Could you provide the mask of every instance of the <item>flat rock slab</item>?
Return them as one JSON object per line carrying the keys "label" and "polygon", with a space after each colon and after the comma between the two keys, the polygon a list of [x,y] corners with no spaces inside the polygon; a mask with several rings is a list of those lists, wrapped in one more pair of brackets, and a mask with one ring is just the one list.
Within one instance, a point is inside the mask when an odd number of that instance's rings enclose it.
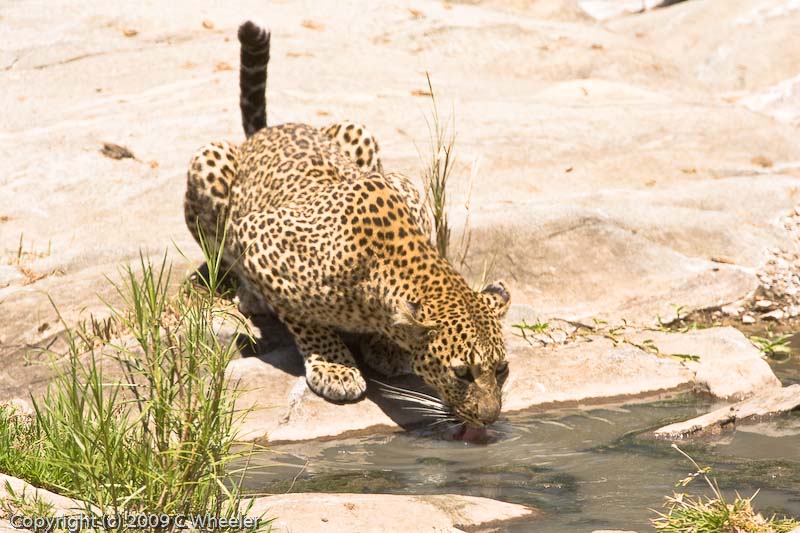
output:
{"label": "flat rock slab", "polygon": [[732,327],[691,330],[683,333],[656,331],[641,331],[624,337],[640,345],[649,344],[655,347],[663,355],[698,357],[698,361],[686,360],[685,366],[694,373],[693,381],[716,397],[725,399],[740,400],[762,391],[779,389],[781,384],[757,348],[740,332]]}
{"label": "flat rock slab", "polygon": [[700,434],[717,433],[726,429],[735,427],[736,423],[759,417],[767,416],[787,412],[800,407],[800,383],[788,387],[766,390],[748,399],[729,406],[718,409],[687,421],[675,423],[653,431],[655,437],[671,439],[681,439]]}
{"label": "flat rock slab", "polygon": [[306,493],[257,498],[250,515],[264,514],[268,517],[278,517],[273,524],[273,531],[283,532],[326,533],[332,531],[345,531],[357,533],[392,531],[456,532],[461,531],[489,531],[511,521],[532,520],[539,514],[536,510],[520,505],[507,503],[485,498],[449,494],[416,496],[369,494],[342,494]]}
{"label": "flat rock slab", "polygon": [[[363,532],[390,531],[425,531],[446,532],[490,530],[512,521],[533,520],[539,515],[539,511],[529,507],[486,498],[447,494],[441,495],[422,495],[346,494],[302,493],[255,498],[249,516],[277,517],[272,531],[286,532],[290,531],[307,533],[335,531]],[[4,484],[9,483],[16,494],[37,495],[42,501],[52,505],[55,516],[72,514],[83,507],[83,503],[33,486],[23,480],[0,473],[0,500],[9,498]],[[16,531],[7,520],[0,520],[0,532]]]}
{"label": "flat rock slab", "polygon": [[[243,141],[238,102],[236,26],[246,17],[267,21],[274,33],[268,97],[270,123],[297,121],[321,125],[350,118],[367,124],[380,141],[384,167],[417,177],[428,141],[425,71],[430,71],[442,111],[454,108],[457,127],[457,161],[448,193],[455,242],[466,224],[468,196],[471,245],[461,269],[474,282],[489,264],[509,285],[514,303],[541,316],[588,321],[592,318],[649,325],[679,304],[688,311],[738,301],[759,287],[755,272],[787,238],[779,218],[800,202],[800,139],[791,119],[796,99],[781,100],[779,108],[752,100],[797,77],[796,13],[780,0],[706,0],[599,23],[581,15],[576,1],[442,3],[413,0],[408,4],[354,0],[316,2],[312,15],[303,3],[243,2],[235,11],[219,3],[178,0],[158,10],[130,0],[86,5],[86,17],[73,17],[73,2],[53,0],[46,10],[31,11],[25,3],[13,3],[2,15],[9,45],[0,50],[0,106],[6,111],[0,136],[1,190],[7,201],[0,210],[0,399],[25,398],[48,385],[49,368],[37,363],[32,348],[57,340],[61,326],[47,296],[52,297],[69,325],[103,313],[97,294],[114,301],[115,292],[105,280],[143,253],[158,257],[175,242],[189,258],[174,274],[179,279],[202,255],[184,225],[182,204],[188,160],[198,147],[213,140]],[[691,342],[710,342],[696,366],[602,337],[543,349],[522,343],[511,334],[512,372],[507,409],[700,385],[723,397],[743,395],[774,381],[749,350],[742,362],[725,366],[730,352],[746,350],[746,340],[665,336],[661,351],[700,352]],[[257,359],[237,361],[230,369],[245,391],[241,404],[258,408],[244,427],[249,438],[295,439],[331,435],[383,424],[394,428],[409,423],[406,411],[383,401],[373,384],[365,402],[334,407],[308,392],[291,343],[260,351]],[[136,157],[110,158],[101,151],[106,142],[121,146]],[[472,181],[471,162],[481,162]]]}
{"label": "flat rock slab", "polygon": [[[741,333],[732,328],[711,328],[683,333],[645,332],[615,339],[597,334],[578,337],[570,341],[545,347],[530,344],[509,330],[507,335],[511,372],[505,391],[504,412],[576,402],[599,401],[604,398],[636,397],[651,393],[698,387],[725,398],[746,397],[756,390],[779,388],[780,384],[761,355]],[[237,408],[252,410],[244,421],[240,437],[246,440],[277,441],[309,439],[380,427],[393,429],[413,427],[426,422],[404,408],[407,404],[382,397],[380,382],[369,380],[366,398],[356,403],[341,405],[329,403],[310,391],[306,384],[299,355],[293,347],[281,341],[277,329],[265,329],[261,333],[272,337],[279,346],[260,356],[237,359],[229,366],[229,375],[237,381],[241,394]],[[656,354],[641,347],[637,335],[652,337],[660,352]],[[394,385],[415,388],[423,387],[417,379],[401,378],[389,381]],[[674,355],[692,354],[699,357],[699,361],[684,361]]]}
{"label": "flat rock slab", "polygon": [[[774,221],[797,203],[799,140],[796,129],[753,107],[720,98],[719,84],[744,98],[798,75],[793,12],[783,2],[754,0],[688,2],[604,25],[580,16],[561,20],[559,13],[579,9],[574,1],[524,2],[533,8],[508,12],[511,2],[368,4],[356,0],[316,2],[313,20],[302,3],[267,4],[249,0],[233,11],[213,3],[172,2],[166,10],[146,8],[135,2],[87,5],[88,16],[63,23],[73,4],[59,0],[35,13],[16,3],[3,14],[9,45],[0,51],[0,103],[5,111],[0,152],[7,170],[0,179],[3,194],[14,199],[0,211],[0,300],[5,304],[0,328],[1,362],[52,334],[56,317],[45,295],[50,294],[68,319],[95,301],[95,292],[114,297],[104,279],[137,258],[140,248],[156,256],[176,242],[193,262],[201,257],[183,221],[182,204],[187,164],[194,150],[210,140],[243,140],[238,109],[236,25],[249,16],[269,22],[274,36],[268,95],[270,122],[301,121],[319,125],[348,118],[366,123],[380,140],[385,167],[417,177],[428,134],[425,118],[430,100],[416,96],[425,85],[423,71],[431,72],[443,110],[453,101],[458,126],[457,158],[449,193],[454,236],[465,223],[464,203],[470,190],[471,249],[462,270],[477,279],[488,261],[494,264],[494,276],[507,279],[515,302],[535,305],[547,316],[620,318],[648,323],[675,303],[689,310],[737,301],[758,286],[752,271],[767,259],[766,248],[782,245],[782,231]],[[110,159],[100,152],[104,142],[126,146],[137,158]],[[472,160],[482,161],[473,184],[469,179]],[[724,44],[735,35],[735,56],[729,57]],[[52,28],[46,37],[30,27]],[[325,23],[309,30],[307,21]],[[21,235],[24,254],[17,262]]]}
{"label": "flat rock slab", "polygon": [[[16,496],[25,495],[31,501],[36,498],[43,502],[52,506],[52,512],[53,516],[64,516],[74,514],[84,508],[82,502],[72,499],[32,485],[21,479],[0,473],[0,502],[7,502],[11,500],[6,484],[10,486],[13,492]],[[0,519],[0,533],[13,532],[17,533],[22,530],[13,527],[9,521],[10,516],[2,516]]]}

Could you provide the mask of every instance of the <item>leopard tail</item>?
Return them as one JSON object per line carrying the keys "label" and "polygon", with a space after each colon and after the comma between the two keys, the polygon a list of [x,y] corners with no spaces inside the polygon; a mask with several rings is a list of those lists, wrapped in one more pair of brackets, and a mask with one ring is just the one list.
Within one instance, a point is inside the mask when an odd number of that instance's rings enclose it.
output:
{"label": "leopard tail", "polygon": [[266,100],[267,66],[269,61],[270,43],[270,32],[251,21],[247,21],[239,27],[238,38],[241,44],[240,63],[240,105],[243,128],[247,139],[266,126]]}

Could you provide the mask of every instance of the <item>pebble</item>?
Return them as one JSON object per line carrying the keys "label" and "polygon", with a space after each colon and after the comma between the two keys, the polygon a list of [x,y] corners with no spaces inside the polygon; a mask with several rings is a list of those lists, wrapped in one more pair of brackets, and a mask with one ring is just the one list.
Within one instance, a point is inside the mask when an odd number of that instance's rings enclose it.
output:
{"label": "pebble", "polygon": [[763,320],[770,320],[779,321],[784,318],[784,312],[780,310],[775,310],[768,313],[762,314],[760,318]]}
{"label": "pebble", "polygon": [[[757,298],[747,304],[747,308],[764,320],[780,320],[790,317],[794,318],[800,316],[800,204],[782,218],[786,232],[786,245],[781,247],[774,247],[769,249],[770,256],[764,265],[756,274],[760,284]],[[742,317],[742,322],[746,324],[753,324],[756,320],[750,313]]]}
{"label": "pebble", "polygon": [[736,305],[725,305],[720,308],[720,311],[724,314],[728,316],[738,316],[742,313],[742,308]]}
{"label": "pebble", "polygon": [[760,309],[771,309],[774,305],[773,301],[767,300],[759,300],[755,302],[755,306]]}

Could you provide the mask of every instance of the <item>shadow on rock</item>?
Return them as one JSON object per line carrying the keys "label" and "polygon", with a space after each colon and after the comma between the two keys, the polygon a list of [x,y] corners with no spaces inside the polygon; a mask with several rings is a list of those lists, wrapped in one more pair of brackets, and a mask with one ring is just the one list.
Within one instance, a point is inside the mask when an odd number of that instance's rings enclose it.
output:
{"label": "shadow on rock", "polygon": [[[361,334],[341,332],[342,339],[354,355],[367,382],[367,390],[364,396],[355,402],[340,402],[326,401],[331,404],[358,403],[371,402],[396,424],[405,430],[415,429],[425,425],[425,419],[407,409],[413,404],[388,398],[383,394],[381,382],[397,387],[436,396],[435,392],[416,376],[410,375],[389,378],[373,370],[363,362],[359,348]],[[304,377],[304,369],[302,357],[295,344],[291,334],[276,316],[271,314],[249,316],[257,331],[254,340],[242,334],[236,340],[242,358],[256,358],[280,371],[295,377]],[[310,389],[305,394],[314,394]]]}

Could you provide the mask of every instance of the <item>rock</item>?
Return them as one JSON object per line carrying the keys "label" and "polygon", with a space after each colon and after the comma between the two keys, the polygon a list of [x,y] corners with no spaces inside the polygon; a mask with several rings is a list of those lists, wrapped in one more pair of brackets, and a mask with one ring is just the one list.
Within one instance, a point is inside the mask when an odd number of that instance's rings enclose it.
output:
{"label": "rock", "polygon": [[751,418],[760,417],[786,412],[800,407],[800,383],[784,388],[773,388],[758,392],[755,396],[730,406],[724,407],[690,420],[669,425],[654,431],[654,436],[663,438],[680,439],[706,432],[718,432],[724,429],[734,429],[735,424]]}
{"label": "rock", "polygon": [[519,12],[528,17],[541,20],[580,22],[587,22],[593,19],[585,10],[581,8],[579,0],[470,0],[468,1],[486,8],[491,8],[504,11]]}
{"label": "rock", "polygon": [[[709,85],[715,91],[737,91],[740,96],[782,84],[793,84],[789,80],[800,73],[800,55],[782,53],[786,50],[783,35],[797,24],[796,8],[785,0],[741,0],[734,2],[723,0],[687,1],[666,9],[654,10],[637,17],[621,17],[609,23],[615,31],[645,34],[645,38],[669,54],[683,69]],[[762,62],[764,56],[777,58],[769,63]],[[792,90],[792,85],[777,90]]]}
{"label": "rock", "polygon": [[779,321],[783,319],[785,315],[784,311],[780,310],[776,310],[768,313],[765,313],[760,316],[761,320]]}
{"label": "rock", "polygon": [[757,300],[755,303],[756,308],[761,309],[768,309],[772,308],[775,304],[772,301],[768,300]]}
{"label": "rock", "polygon": [[794,318],[798,316],[800,316],[800,305],[793,305],[788,307],[787,313],[790,317]]}
{"label": "rock", "polygon": [[[507,279],[517,308],[592,324],[592,318],[648,325],[677,314],[739,301],[760,287],[756,274],[770,257],[766,249],[787,250],[786,230],[773,222],[795,207],[800,140],[792,127],[734,101],[721,101],[721,91],[761,91],[797,74],[798,54],[785,53],[797,30],[776,1],[692,2],[600,24],[576,16],[569,19],[502,7],[507,2],[424,4],[413,18],[405,6],[381,0],[369,11],[357,1],[315,3],[316,17],[330,27],[354,27],[352,32],[284,32],[281,49],[324,51],[281,60],[270,78],[270,122],[299,121],[320,125],[350,116],[370,126],[380,139],[385,168],[419,176],[418,146],[427,146],[428,129],[411,89],[425,84],[420,62],[448,83],[436,92],[444,110],[456,101],[458,161],[483,160],[472,186],[468,171],[459,164],[454,169],[450,193],[454,243],[467,223],[464,205],[470,190],[471,245],[462,269],[472,282],[480,278],[487,264],[494,265],[493,276]],[[49,295],[71,325],[99,306],[97,295],[116,304],[120,299],[104,278],[116,279],[119,266],[138,262],[140,249],[159,257],[173,242],[187,255],[185,261],[173,252],[175,282],[201,263],[201,254],[185,226],[182,210],[186,165],[193,151],[207,141],[243,139],[239,114],[227,104],[238,99],[237,71],[214,70],[219,61],[236,62],[235,29],[242,15],[221,5],[207,7],[202,18],[214,21],[214,33],[184,15],[194,4],[178,0],[165,12],[131,2],[93,5],[92,15],[69,25],[58,24],[71,5],[61,0],[29,17],[23,3],[12,3],[5,15],[1,104],[5,112],[0,151],[13,200],[0,211],[0,250],[16,251],[20,239],[51,250],[40,272],[59,272],[26,285],[10,268],[0,272],[3,319],[0,323],[0,395],[5,399],[41,393],[50,375],[46,365],[23,365],[32,348],[62,342]],[[601,336],[580,344],[555,346],[545,355],[508,333],[518,376],[513,408],[692,385],[696,371],[671,358],[657,358],[631,345],[617,346]],[[250,437],[306,438],[382,424],[395,427],[404,420],[376,395],[351,407],[327,404],[306,390],[295,350],[285,342],[257,358],[234,363],[229,371],[254,387],[244,403],[265,408],[248,423]],[[293,27],[307,16],[304,5],[290,3],[264,8],[272,28]],[[137,38],[119,38],[110,49],[107,22],[119,19],[120,7],[136,13]],[[109,159],[96,151],[103,138],[134,148],[138,158]],[[537,0],[531,10],[548,8],[575,7],[569,0]],[[31,27],[55,27],[54,37],[64,46],[54,46]],[[280,75],[281,69],[314,72],[299,89],[296,76]],[[165,47],[162,36],[188,36]],[[165,96],[179,90],[184,106]],[[103,80],[103,87],[90,87],[87,80]]]}
{"label": "rock", "polygon": [[752,324],[756,322],[755,318],[752,315],[746,314],[742,316],[741,320],[743,324]]}
{"label": "rock", "polygon": [[580,5],[591,16],[599,20],[605,20],[624,15],[639,13],[659,7],[666,2],[663,0],[616,0],[612,1],[606,0],[581,0]]}
{"label": "rock", "polygon": [[24,281],[25,277],[16,265],[0,265],[0,289],[12,284],[18,284]]}
{"label": "rock", "polygon": [[6,485],[7,483],[15,494],[19,495],[24,493],[32,497],[38,497],[42,502],[52,505],[54,516],[60,516],[72,514],[79,509],[83,509],[83,503],[34,486],[21,479],[10,476],[0,473],[0,501],[9,501],[10,497]]}
{"label": "rock", "polygon": [[792,77],[778,82],[774,85],[762,88],[761,90],[742,97],[737,102],[754,111],[767,114],[778,120],[794,126],[800,126],[800,75]]}
{"label": "rock", "polygon": [[7,406],[11,408],[14,412],[20,414],[24,416],[32,416],[35,412],[30,402],[26,400],[19,398],[13,398],[7,401],[0,401],[0,406]]}
{"label": "rock", "polygon": [[[498,526],[511,521],[535,521],[541,512],[530,507],[498,501],[493,499],[452,494],[429,495],[349,494],[303,493],[255,498],[246,516],[255,517],[263,514],[267,518],[276,517],[272,530],[277,532],[294,531],[312,532],[343,531],[361,532],[382,531],[440,531],[483,530],[482,526]],[[6,483],[18,494],[36,495],[44,502],[52,505],[55,517],[70,514],[83,508],[83,503],[33,486],[20,479],[0,474],[0,499],[7,498]],[[0,520],[0,531],[16,531],[6,521]],[[242,505],[246,507],[251,503],[247,499]]]}
{"label": "rock", "polygon": [[739,316],[742,312],[742,308],[737,305],[725,305],[720,308],[720,310],[724,315],[729,316]]}
{"label": "rock", "polygon": [[[510,332],[507,336],[511,374],[505,389],[504,412],[519,410],[536,405],[585,400],[591,398],[641,395],[646,393],[690,386],[694,372],[674,359],[656,357],[630,345],[615,346],[610,339],[594,336],[567,345],[551,344],[545,349],[531,344]],[[300,357],[292,347],[275,349],[261,358],[253,357],[232,361],[228,375],[237,381],[241,394],[236,409],[254,409],[245,421],[239,437],[245,440],[301,440],[378,427],[404,427],[425,421],[405,409],[402,402],[383,399],[378,382],[369,381],[366,399],[353,404],[337,405],[327,402],[309,390],[303,377]],[[392,380],[378,378],[393,385],[416,388],[421,387],[416,379],[402,378]],[[507,323],[513,321],[522,310],[517,307]]]}
{"label": "rock", "polygon": [[509,521],[530,521],[534,524],[539,512],[528,507],[484,498],[452,494],[412,496],[381,494],[344,494],[304,493],[280,495],[256,498],[249,514],[256,517],[263,512],[267,517],[277,517],[272,525],[275,532],[301,531],[305,533],[340,531],[359,533],[382,531],[483,531],[489,526],[494,529]]}
{"label": "rock", "polygon": [[683,333],[659,332],[643,331],[625,336],[640,345],[648,339],[664,355],[674,354],[700,357],[697,361],[687,360],[684,364],[694,372],[694,382],[707,387],[710,393],[719,398],[739,400],[761,391],[779,388],[780,383],[759,351],[741,332],[731,327],[698,329]]}
{"label": "rock", "polygon": [[[741,399],[756,391],[780,387],[779,382],[756,348],[739,332],[732,328],[712,328],[684,333],[643,332],[626,334],[619,338],[630,340],[616,344],[606,336],[590,335],[568,344],[539,348],[513,334],[507,336],[511,373],[505,389],[504,412],[526,409],[532,406],[584,401],[591,398],[631,396],[690,387],[697,382],[717,397]],[[229,368],[230,376],[237,380],[242,393],[236,408],[254,410],[246,418],[240,436],[243,440],[301,440],[378,427],[397,428],[419,423],[423,420],[403,409],[405,403],[383,399],[378,382],[369,381],[366,399],[352,404],[336,405],[319,398],[308,389],[303,378],[299,355],[292,348],[282,347],[261,358],[251,357],[234,361]],[[388,381],[395,386],[420,387],[415,379],[405,378]],[[660,356],[641,350],[647,339],[660,350]],[[515,306],[510,313],[509,321],[516,321],[524,309]],[[686,356],[699,356],[699,361],[685,361]]]}

